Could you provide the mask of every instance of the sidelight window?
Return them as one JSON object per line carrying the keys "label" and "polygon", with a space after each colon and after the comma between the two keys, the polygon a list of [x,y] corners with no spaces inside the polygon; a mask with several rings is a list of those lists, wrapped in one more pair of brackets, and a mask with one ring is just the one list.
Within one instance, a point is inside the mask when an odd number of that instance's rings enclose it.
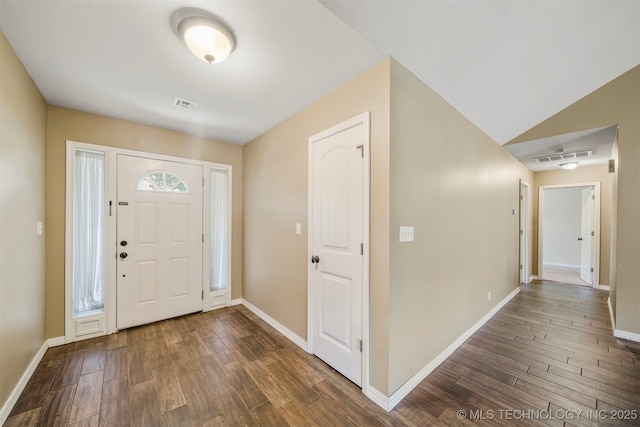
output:
{"label": "sidelight window", "polygon": [[229,191],[228,170],[212,169],[211,172],[211,240],[210,291],[216,291],[225,290],[228,286],[228,264],[229,224]]}
{"label": "sidelight window", "polygon": [[73,236],[73,270],[72,281],[74,314],[79,314],[104,309],[105,270],[104,254],[105,224],[105,154],[100,152],[76,150],[74,163]]}

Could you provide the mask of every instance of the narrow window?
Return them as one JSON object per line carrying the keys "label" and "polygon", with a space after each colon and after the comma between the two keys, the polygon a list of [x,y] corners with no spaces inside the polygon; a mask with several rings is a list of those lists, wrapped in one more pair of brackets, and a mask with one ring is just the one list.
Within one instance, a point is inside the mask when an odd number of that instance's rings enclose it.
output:
{"label": "narrow window", "polygon": [[104,309],[104,297],[105,267],[104,262],[105,216],[105,157],[104,153],[98,152],[76,150],[74,162],[74,181],[73,254],[73,298],[74,314],[79,314]]}
{"label": "narrow window", "polygon": [[225,290],[228,286],[228,254],[229,224],[228,211],[229,213],[228,199],[228,172],[225,170],[211,169],[211,252],[210,291],[216,291]]}

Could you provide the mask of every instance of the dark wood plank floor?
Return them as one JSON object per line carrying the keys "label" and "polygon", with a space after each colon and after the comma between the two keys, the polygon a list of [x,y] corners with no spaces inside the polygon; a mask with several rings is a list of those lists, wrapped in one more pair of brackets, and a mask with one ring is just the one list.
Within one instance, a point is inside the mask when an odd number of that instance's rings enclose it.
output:
{"label": "dark wood plank floor", "polygon": [[363,396],[361,390],[313,356],[306,354],[242,306],[186,316],[132,329],[108,336],[49,349],[12,411],[6,426],[58,425],[93,426],[220,426],[225,425],[304,426],[547,425],[607,425],[640,426],[640,345],[612,337],[606,302],[608,292],[548,282],[522,286],[522,291],[388,414]]}

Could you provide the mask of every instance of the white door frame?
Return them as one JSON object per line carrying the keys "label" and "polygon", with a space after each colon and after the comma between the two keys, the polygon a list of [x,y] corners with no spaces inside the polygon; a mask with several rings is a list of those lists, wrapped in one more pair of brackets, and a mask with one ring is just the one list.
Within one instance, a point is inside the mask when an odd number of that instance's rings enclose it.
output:
{"label": "white door frame", "polygon": [[[65,343],[91,338],[116,332],[116,258],[117,248],[116,244],[117,158],[119,154],[142,157],[165,161],[184,163],[202,166],[205,179],[203,183],[203,232],[204,236],[203,251],[203,311],[224,307],[230,304],[231,289],[232,193],[232,166],[228,165],[176,157],[67,140],[66,145],[66,195],[65,228]],[[76,150],[81,150],[105,153],[105,218],[106,222],[105,239],[105,282],[104,309],[100,312],[94,312],[74,317],[73,308],[72,275],[73,267],[73,210],[74,166]],[[210,256],[211,182],[209,178],[211,169],[222,169],[228,171],[229,206],[228,211],[229,236],[228,251],[228,288],[224,291],[210,292]],[[80,335],[76,332],[81,326],[86,330]],[[112,201],[111,214],[109,216],[109,205],[108,201]]]}
{"label": "white door frame", "polygon": [[[362,338],[363,342],[362,357],[362,391],[366,394],[369,387],[369,332],[370,288],[370,146],[370,112],[366,112],[313,136],[314,139],[325,138],[362,123],[364,129],[363,154],[364,163],[363,172],[363,253],[362,298]],[[308,253],[307,261],[308,265],[308,285],[307,292],[308,296],[307,317],[307,352],[313,354],[313,330],[314,325],[313,314],[314,302],[312,284],[312,264],[308,261],[312,255],[312,188],[312,172],[313,156],[311,137],[308,143]]]}
{"label": "white door frame", "polygon": [[581,187],[593,187],[595,192],[594,237],[593,262],[594,274],[594,278],[592,287],[596,289],[600,287],[600,280],[599,276],[600,264],[600,219],[601,197],[601,182],[587,182],[585,183],[577,183],[539,186],[538,221],[538,278],[543,279],[543,238],[544,216],[544,190],[549,189],[574,188]]}
{"label": "white door frame", "polygon": [[519,241],[520,251],[520,256],[519,256],[521,268],[519,270],[519,279],[520,283],[529,283],[531,279],[531,229],[530,225],[531,219],[531,185],[527,182],[520,179],[520,228],[519,232],[523,233]]}

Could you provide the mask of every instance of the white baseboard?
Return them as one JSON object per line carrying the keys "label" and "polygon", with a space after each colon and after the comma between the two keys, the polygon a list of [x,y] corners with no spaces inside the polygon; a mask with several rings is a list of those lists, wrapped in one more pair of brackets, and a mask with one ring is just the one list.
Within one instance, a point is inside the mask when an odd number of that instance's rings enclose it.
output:
{"label": "white baseboard", "polygon": [[[389,412],[425,378],[454,352],[459,347],[488,321],[505,305],[521,291],[519,286],[501,301],[495,307],[460,336],[450,345],[446,348],[437,356],[393,393],[388,399],[387,409],[383,405],[382,407]],[[374,402],[380,405],[375,399]]]}
{"label": "white baseboard", "polygon": [[237,298],[237,299],[230,300],[229,304],[227,305],[230,306],[240,305],[242,304],[242,300],[241,298]]}
{"label": "white baseboard", "polygon": [[614,337],[628,340],[640,343],[640,333],[635,333],[622,330],[618,329],[614,329]]}
{"label": "white baseboard", "polygon": [[45,340],[40,348],[33,358],[17,384],[0,411],[0,425],[4,424],[18,399],[23,391],[35,370],[42,359],[48,347],[48,340]]}
{"label": "white baseboard", "polygon": [[256,307],[247,301],[242,298],[241,304],[251,311],[287,338],[305,351],[309,353],[307,342],[303,339],[278,322]]}
{"label": "white baseboard", "polygon": [[383,409],[388,412],[392,409],[389,408],[389,398],[382,393],[376,389],[369,385],[366,389],[367,390],[363,389],[363,393],[372,401]]}
{"label": "white baseboard", "polygon": [[60,336],[60,337],[51,338],[47,340],[48,349],[49,348],[54,347],[66,344],[66,340],[64,336]]}
{"label": "white baseboard", "polygon": [[611,324],[612,330],[614,337],[628,340],[640,343],[640,334],[626,331],[618,329],[616,329],[615,320],[611,303],[610,296],[607,301]]}
{"label": "white baseboard", "polygon": [[542,268],[547,267],[555,267],[567,269],[573,271],[580,271],[580,265],[574,265],[558,263],[545,263]]}
{"label": "white baseboard", "polygon": [[538,278],[538,276],[536,275],[531,275],[529,279],[529,280],[528,284],[529,283],[534,280],[537,280]]}
{"label": "white baseboard", "polygon": [[597,285],[594,287],[600,290],[610,291],[610,286],[601,284]]}

